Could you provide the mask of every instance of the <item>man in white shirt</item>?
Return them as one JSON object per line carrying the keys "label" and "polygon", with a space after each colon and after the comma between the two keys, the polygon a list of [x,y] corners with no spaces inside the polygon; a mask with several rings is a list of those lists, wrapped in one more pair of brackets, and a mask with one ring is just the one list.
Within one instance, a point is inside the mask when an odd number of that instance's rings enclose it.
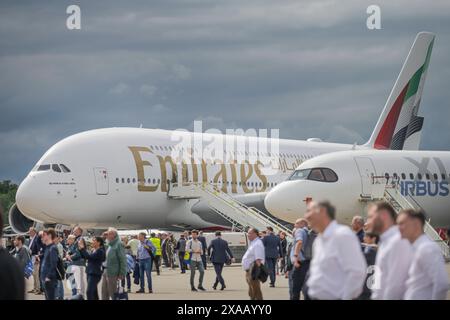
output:
{"label": "man in white shirt", "polygon": [[249,295],[251,300],[262,300],[263,298],[259,279],[252,279],[252,270],[255,265],[259,267],[260,265],[265,263],[265,249],[263,244],[259,236],[259,232],[256,228],[252,228],[248,230],[247,235],[250,242],[249,246],[247,250],[242,259],[242,266],[246,273],[246,280],[248,284],[249,288]]}
{"label": "man in white shirt", "polygon": [[308,221],[313,230],[319,234],[316,239],[313,245],[313,257],[309,268],[310,275],[307,281],[308,291],[308,295],[313,299],[325,300],[336,299],[354,299],[358,297],[362,291],[366,275],[367,266],[361,248],[360,243],[357,237],[348,226],[338,224],[335,220],[335,209],[328,201],[318,202],[311,201],[308,205],[305,217]]}
{"label": "man in white shirt", "polygon": [[380,236],[379,246],[375,262],[374,282],[371,288],[372,292],[371,299],[384,300],[398,300],[404,298],[409,267],[412,261],[412,249],[410,244],[406,239],[402,239],[396,223],[397,214],[390,204],[386,202],[378,202],[369,206],[368,210],[366,228],[371,232]]}
{"label": "man in white shirt", "polygon": [[397,221],[402,238],[406,239],[412,244],[413,250],[413,259],[409,269],[408,276],[406,283],[406,291],[404,299],[409,300],[445,300],[449,286],[448,278],[442,253],[438,245],[430,240],[428,236],[424,234],[425,216],[423,212],[411,209],[400,211]]}

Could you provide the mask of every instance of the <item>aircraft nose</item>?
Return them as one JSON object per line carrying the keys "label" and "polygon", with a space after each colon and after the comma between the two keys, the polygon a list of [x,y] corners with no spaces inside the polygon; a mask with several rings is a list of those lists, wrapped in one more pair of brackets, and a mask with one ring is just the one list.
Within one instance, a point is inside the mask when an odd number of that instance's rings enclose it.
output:
{"label": "aircraft nose", "polygon": [[266,208],[269,212],[275,216],[284,220],[289,221],[295,220],[299,215],[304,213],[299,211],[301,211],[301,205],[305,203],[301,201],[301,197],[296,190],[295,185],[297,181],[286,181],[281,183],[271,190],[265,197],[264,204]]}
{"label": "aircraft nose", "polygon": [[39,209],[42,207],[42,203],[43,198],[39,194],[40,189],[36,180],[37,178],[34,176],[28,176],[23,180],[18,189],[16,195],[16,203],[19,210],[29,216],[37,217]]}

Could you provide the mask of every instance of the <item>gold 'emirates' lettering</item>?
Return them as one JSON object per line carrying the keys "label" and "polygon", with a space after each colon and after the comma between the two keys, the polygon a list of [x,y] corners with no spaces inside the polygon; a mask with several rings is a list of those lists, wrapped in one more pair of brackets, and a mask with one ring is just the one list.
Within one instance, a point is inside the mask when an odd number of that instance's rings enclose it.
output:
{"label": "gold 'emirates' lettering", "polygon": [[[245,193],[249,193],[253,192],[253,188],[251,189],[248,188],[247,183],[251,177],[253,173],[253,168],[251,164],[250,164],[248,160],[244,160],[244,161],[240,166],[241,176],[242,188]],[[248,167],[248,171],[246,174],[245,166],[247,165]]]}
{"label": "gold 'emirates' lettering", "polygon": [[263,163],[258,160],[255,164],[254,166],[256,175],[257,175],[260,180],[261,180],[262,184],[262,188],[260,189],[256,189],[256,192],[262,192],[266,190],[267,182],[267,178],[266,176],[262,174],[261,170],[259,167],[259,165],[263,165]]}
{"label": "gold 'emirates' lettering", "polygon": [[168,190],[168,175],[167,166],[165,165],[169,164],[170,166],[172,176],[171,179],[172,183],[177,181],[177,169],[176,165],[173,160],[172,157],[168,156],[164,157],[157,155],[158,160],[159,160],[161,175],[161,191],[163,192],[167,192]]}
{"label": "gold 'emirates' lettering", "polygon": [[129,148],[133,155],[136,167],[138,180],[138,191],[149,192],[154,192],[158,189],[159,183],[156,185],[145,185],[145,178],[144,167],[147,166],[153,166],[150,162],[146,160],[142,160],[141,153],[142,152],[154,153],[149,149],[150,148],[144,147],[131,146]]}
{"label": "gold 'emirates' lettering", "polygon": [[[263,163],[259,160],[253,164],[246,160],[239,164],[235,158],[229,164],[224,164],[221,160],[209,161],[201,160],[200,171],[192,155],[188,163],[182,160],[180,167],[182,183],[189,182],[190,170],[192,170],[192,181],[197,183],[200,179],[204,183],[208,183],[208,169],[214,170],[219,169],[214,175],[213,182],[217,184],[221,182],[221,190],[226,193],[229,191],[232,193],[238,193],[238,181],[244,193],[263,192],[268,188],[268,179],[262,172]],[[147,192],[155,192],[160,188],[163,193],[168,191],[170,182],[177,182],[178,178],[178,167],[176,161],[169,155],[165,156],[157,155],[149,147],[132,146],[128,147],[132,154],[134,159],[137,172],[138,187],[138,191]],[[151,162],[142,158],[145,153],[155,155],[158,160],[160,169],[161,179],[156,185],[146,184],[145,171],[145,167],[152,167]],[[262,188],[258,188],[258,182],[254,182],[256,187],[250,187],[250,181],[252,178],[254,172],[260,182]],[[230,169],[231,189],[228,191],[228,182],[227,165],[229,165]],[[287,165],[280,160],[280,164],[284,171]]]}
{"label": "gold 'emirates' lettering", "polygon": [[225,165],[219,160],[218,160],[213,163],[218,164],[220,165],[220,169],[218,173],[215,176],[213,181],[217,184],[220,178],[221,178],[222,182],[222,186],[221,190],[224,192],[227,192],[227,174]]}

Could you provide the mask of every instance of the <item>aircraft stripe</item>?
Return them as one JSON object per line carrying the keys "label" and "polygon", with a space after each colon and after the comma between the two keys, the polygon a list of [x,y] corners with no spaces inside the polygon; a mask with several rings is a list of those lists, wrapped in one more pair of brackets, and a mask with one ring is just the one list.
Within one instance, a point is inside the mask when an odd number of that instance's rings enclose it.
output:
{"label": "aircraft stripe", "polygon": [[[375,149],[387,149],[393,147],[397,148],[401,145],[402,147],[406,136],[406,132],[409,125],[402,128],[396,132],[395,136],[393,136],[402,108],[417,92],[422,78],[422,74],[427,70],[430,59],[432,47],[433,47],[434,39],[429,45],[427,52],[426,58],[423,64],[414,74],[405,86],[395,101],[378,135],[374,145]],[[410,120],[413,121],[414,117]]]}
{"label": "aircraft stripe", "polygon": [[375,149],[388,149],[391,143],[392,138],[398,118],[400,114],[401,109],[403,105],[404,98],[408,87],[408,85],[406,85],[401,92],[395,101],[392,108],[387,116],[374,144]]}

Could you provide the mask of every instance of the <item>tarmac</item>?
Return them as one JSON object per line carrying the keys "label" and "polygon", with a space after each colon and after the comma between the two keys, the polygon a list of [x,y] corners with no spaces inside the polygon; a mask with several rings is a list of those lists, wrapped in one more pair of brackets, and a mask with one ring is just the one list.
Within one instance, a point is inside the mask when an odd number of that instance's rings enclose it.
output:
{"label": "tarmac", "polygon": [[[147,289],[145,294],[136,294],[136,292],[140,288],[132,283],[131,293],[129,293],[129,300],[231,300],[248,300],[248,287],[245,278],[244,272],[240,264],[232,264],[234,265],[224,267],[223,274],[226,284],[226,289],[221,292],[219,284],[217,290],[213,290],[212,286],[215,279],[215,273],[213,268],[209,264],[205,274],[203,285],[207,291],[190,292],[190,272],[188,269],[185,274],[181,274],[179,269],[170,270],[172,269],[163,268],[159,276],[154,272],[152,273],[153,293],[149,294]],[[276,277],[276,284],[275,288],[269,287],[269,280],[262,285],[263,298],[266,300],[289,300],[288,285],[288,281],[282,274]],[[44,295],[38,295],[27,293],[27,299],[34,300],[45,300]],[[33,284],[31,276],[27,281],[27,291],[32,289]],[[65,298],[70,299],[70,291],[66,285],[65,292]],[[450,279],[450,264],[447,262],[446,266]],[[195,284],[198,285],[198,272],[196,272],[196,280]],[[447,300],[450,300],[450,290],[447,296]],[[99,291],[100,293],[101,284],[99,284]]]}

